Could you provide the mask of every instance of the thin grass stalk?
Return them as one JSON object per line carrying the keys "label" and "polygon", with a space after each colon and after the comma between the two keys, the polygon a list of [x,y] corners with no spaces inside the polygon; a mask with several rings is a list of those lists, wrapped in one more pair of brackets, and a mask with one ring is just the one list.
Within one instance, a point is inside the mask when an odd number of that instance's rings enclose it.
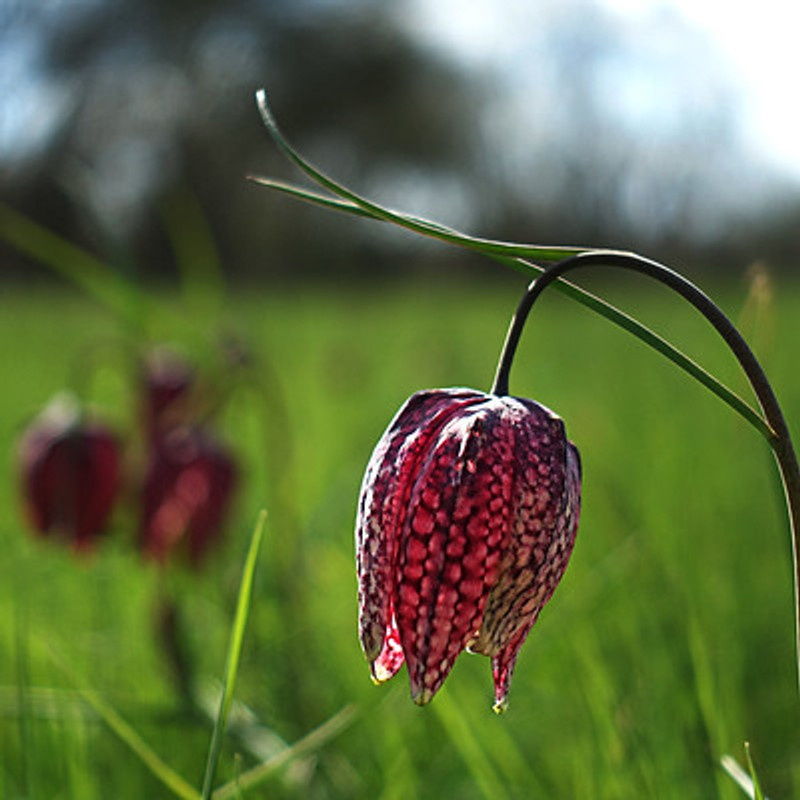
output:
{"label": "thin grass stalk", "polygon": [[751,777],[731,755],[727,754],[721,757],[720,764],[724,770],[728,775],[751,800],[755,800],[755,791],[753,782]]}
{"label": "thin grass stalk", "polygon": [[227,652],[225,673],[218,712],[214,726],[207,759],[202,791],[202,800],[207,800],[211,798],[228,715],[232,701],[239,664],[243,640],[251,603],[254,573],[266,518],[266,512],[262,510],[259,514],[252,536],[240,584],[238,598]]}
{"label": "thin grass stalk", "polygon": [[121,715],[96,692],[86,689],[79,689],[80,696],[106,724],[133,752],[155,777],[176,796],[185,800],[199,800],[200,795],[190,783],[165,762]]}
{"label": "thin grass stalk", "polygon": [[262,89],[256,93],[256,102],[265,126],[275,142],[289,160],[305,173],[316,183],[332,193],[354,204],[375,218],[386,220],[417,233],[463,247],[468,241],[471,248],[488,255],[494,254],[524,257],[547,263],[556,262],[588,248],[577,247],[554,247],[526,244],[517,244],[475,237],[468,237],[448,227],[419,217],[401,214],[391,209],[367,199],[334,180],[318,169],[303,157],[286,140],[276,122],[268,103],[266,90]]}
{"label": "thin grass stalk", "polygon": [[752,757],[751,750],[749,742],[745,742],[745,753],[751,780],[752,782],[755,800],[766,800],[763,794]]}
{"label": "thin grass stalk", "polygon": [[348,705],[292,745],[266,761],[240,774],[232,781],[218,788],[213,794],[214,800],[229,800],[238,796],[238,793],[251,789],[271,778],[292,761],[315,751],[344,731],[356,718],[357,710],[354,706]]}
{"label": "thin grass stalk", "polygon": [[51,659],[73,684],[79,696],[110,729],[140,760],[147,769],[166,787],[176,796],[184,800],[200,800],[200,794],[190,783],[165,762],[161,758],[129,723],[104,699],[96,692],[80,685],[80,681],[74,672],[52,648],[48,648]]}
{"label": "thin grass stalk", "polygon": [[[26,796],[34,796],[32,776],[34,774],[33,765],[35,750],[31,729],[31,714],[29,671],[28,633],[27,616],[26,610],[16,607],[14,617],[14,637],[16,661],[16,699],[18,714],[18,732],[21,745],[21,762],[22,784]],[[22,597],[23,593],[17,592],[16,597]]]}
{"label": "thin grass stalk", "polygon": [[474,734],[468,721],[461,712],[458,702],[449,695],[442,695],[433,706],[452,743],[459,752],[466,766],[486,800],[501,800],[509,796],[489,757]]}

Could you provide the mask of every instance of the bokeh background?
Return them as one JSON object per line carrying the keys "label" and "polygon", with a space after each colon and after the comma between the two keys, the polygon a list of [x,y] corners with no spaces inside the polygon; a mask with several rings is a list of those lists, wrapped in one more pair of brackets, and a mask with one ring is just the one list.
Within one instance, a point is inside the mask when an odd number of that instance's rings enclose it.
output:
{"label": "bokeh background", "polygon": [[[797,260],[800,166],[798,125],[790,100],[798,58],[786,38],[794,27],[793,11],[777,1],[746,9],[726,9],[714,3],[652,2],[631,4],[616,0],[512,2],[464,8],[455,3],[408,0],[399,3],[261,0],[189,3],[127,2],[3,2],[0,14],[0,195],[51,228],[100,252],[121,271],[168,279],[172,271],[164,221],[175,204],[192,197],[209,223],[227,273],[241,280],[382,274],[423,261],[407,238],[385,241],[373,227],[360,232],[266,196],[243,180],[247,174],[281,170],[253,109],[253,93],[264,85],[291,140],[334,175],[383,200],[471,231],[528,241],[612,245],[733,273],[757,257],[785,269]],[[32,271],[11,252],[3,250],[3,274],[25,279]]]}
{"label": "bokeh background", "polygon": [[[573,561],[520,656],[506,716],[492,716],[490,667],[484,658],[463,656],[429,708],[412,706],[404,672],[380,690],[372,686],[357,640],[352,530],[361,476],[373,445],[404,398],[420,388],[459,385],[488,388],[507,323],[528,278],[493,262],[371,222],[304,205],[246,180],[249,174],[298,180],[260,125],[253,94],[265,86],[285,135],[312,161],[364,195],[478,235],[537,243],[631,248],[672,265],[707,289],[742,330],[768,371],[796,437],[800,412],[796,354],[800,345],[800,132],[792,101],[799,66],[792,7],[776,0],[739,8],[711,1],[509,0],[472,5],[451,0],[195,0],[0,0],[0,450],[0,797],[168,797],[171,791],[84,693],[102,698],[153,752],[199,791],[244,557],[258,511],[269,509],[230,726],[219,765],[220,784],[276,757],[287,762],[242,796],[301,798],[737,798],[745,796],[719,764],[726,753],[743,763],[748,740],[769,797],[800,795],[800,714],[793,648],[791,562],[782,503],[768,447],[737,415],[663,359],[588,310],[552,293],[529,322],[512,376],[512,393],[535,398],[560,413],[584,460],[583,514]],[[199,569],[176,557],[161,565],[141,556],[137,480],[129,481],[107,530],[88,554],[31,533],[20,499],[19,437],[54,394],[69,388],[120,437],[126,476],[142,468],[142,357],[166,345],[192,366],[202,421],[233,452],[240,478],[219,542]],[[747,385],[706,324],[666,291],[637,279],[605,274],[578,278],[671,340],[746,398]],[[286,748],[344,710],[348,724],[289,760]]]}

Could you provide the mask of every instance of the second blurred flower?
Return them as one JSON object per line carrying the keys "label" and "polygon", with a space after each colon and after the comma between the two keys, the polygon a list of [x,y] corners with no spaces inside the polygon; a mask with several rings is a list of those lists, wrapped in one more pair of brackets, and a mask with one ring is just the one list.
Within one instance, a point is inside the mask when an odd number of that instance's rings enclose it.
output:
{"label": "second blurred flower", "polygon": [[174,429],[154,443],[144,481],[141,500],[140,544],[145,554],[164,562],[175,549],[183,549],[193,565],[199,564],[214,541],[219,538],[236,481],[237,471],[232,454],[206,431],[196,428],[183,427]]}

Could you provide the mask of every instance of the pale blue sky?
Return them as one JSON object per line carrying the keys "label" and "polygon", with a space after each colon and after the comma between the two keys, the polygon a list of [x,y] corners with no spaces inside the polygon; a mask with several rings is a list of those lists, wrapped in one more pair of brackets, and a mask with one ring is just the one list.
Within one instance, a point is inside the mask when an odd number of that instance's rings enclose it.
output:
{"label": "pale blue sky", "polygon": [[[739,123],[742,138],[766,160],[800,180],[800,109],[797,102],[800,73],[800,4],[783,0],[736,3],[725,0],[597,0],[617,17],[619,25],[640,39],[641,64],[631,64],[630,76],[646,74],[659,59],[659,50],[672,49],[676,62],[682,58],[680,48],[663,40],[664,20],[668,17],[684,22],[697,38],[690,51],[705,58],[704,68],[717,70],[740,95]],[[547,14],[563,8],[576,0],[565,0],[557,4],[519,0],[465,3],[460,0],[412,0],[417,12],[412,23],[423,37],[461,53],[469,62],[489,68],[505,62],[517,72],[516,80],[537,81],[535,61],[517,56],[525,52]],[[658,80],[668,82],[664,90],[669,91],[670,77],[666,68]],[[623,92],[636,92],[635,77]],[[647,102],[640,93],[639,102]]]}

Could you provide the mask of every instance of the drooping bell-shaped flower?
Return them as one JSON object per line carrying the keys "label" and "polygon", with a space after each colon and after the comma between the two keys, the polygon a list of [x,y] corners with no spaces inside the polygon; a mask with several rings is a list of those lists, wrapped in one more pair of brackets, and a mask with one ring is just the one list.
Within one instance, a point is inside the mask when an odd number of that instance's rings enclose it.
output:
{"label": "drooping bell-shaped flower", "polygon": [[105,529],[118,491],[120,458],[119,445],[114,435],[100,423],[84,418],[76,402],[65,396],[59,396],[23,432],[18,451],[21,486],[28,519],[36,531],[69,540],[77,550],[88,548]]}
{"label": "drooping bell-shaped flower", "polygon": [[458,388],[418,392],[398,412],[374,450],[363,481],[356,525],[356,562],[359,592],[359,636],[375,682],[389,679],[407,662],[412,697],[419,705],[429,702],[442,684],[460,652],[466,648],[492,658],[496,711],[505,708],[512,673],[521,645],[564,572],[574,543],[580,507],[580,462],[577,450],[566,438],[563,421],[546,408],[530,400]]}
{"label": "drooping bell-shaped flower", "polygon": [[199,428],[177,428],[155,441],[144,481],[141,500],[142,511],[140,533],[140,544],[145,554],[163,562],[176,549],[186,550],[191,564],[198,565],[212,544],[221,535],[225,518],[235,487],[237,476],[236,464],[228,450],[207,432]]}

